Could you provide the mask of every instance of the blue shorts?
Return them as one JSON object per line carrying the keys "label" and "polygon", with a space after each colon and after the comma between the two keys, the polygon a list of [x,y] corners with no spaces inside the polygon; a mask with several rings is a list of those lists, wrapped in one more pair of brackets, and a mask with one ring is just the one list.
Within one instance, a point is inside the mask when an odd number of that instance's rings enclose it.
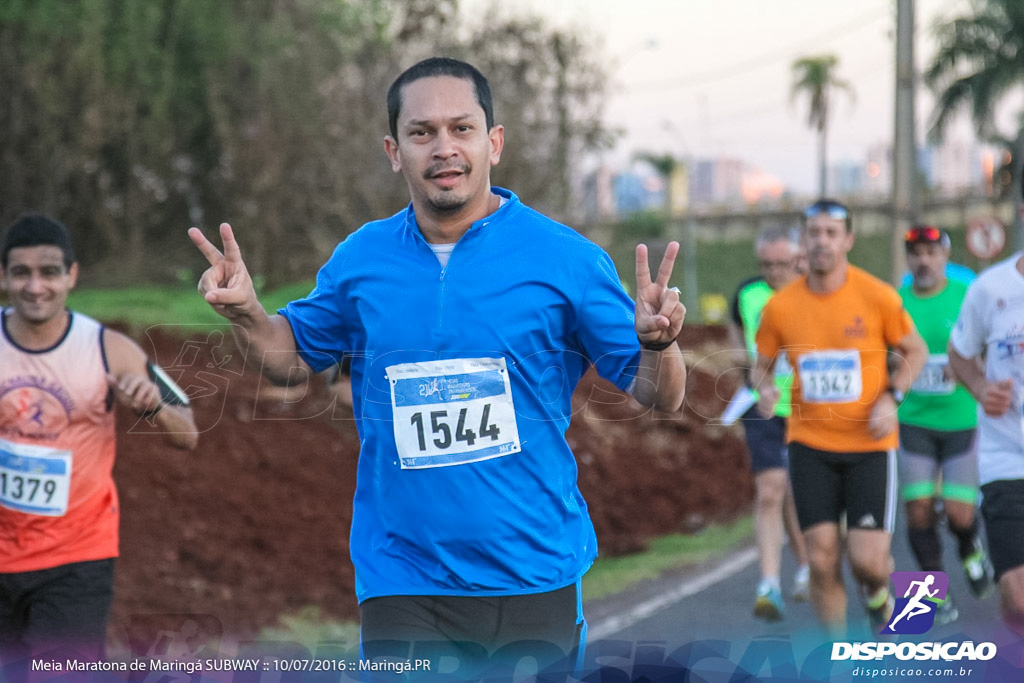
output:
{"label": "blue shorts", "polygon": [[758,412],[755,404],[741,418],[744,427],[746,440],[750,456],[752,472],[756,474],[767,469],[778,468],[784,468],[788,466],[787,446],[785,441],[786,429],[786,419],[775,415],[766,419]]}

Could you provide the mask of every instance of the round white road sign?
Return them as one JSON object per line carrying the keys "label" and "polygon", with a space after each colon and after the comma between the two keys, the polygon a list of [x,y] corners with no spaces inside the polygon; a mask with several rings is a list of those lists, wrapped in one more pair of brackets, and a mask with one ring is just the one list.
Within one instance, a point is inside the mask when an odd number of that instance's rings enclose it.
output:
{"label": "round white road sign", "polygon": [[1006,229],[1000,220],[994,217],[977,217],[968,222],[966,234],[966,246],[969,252],[978,259],[989,260],[993,258],[1001,252],[1006,242]]}

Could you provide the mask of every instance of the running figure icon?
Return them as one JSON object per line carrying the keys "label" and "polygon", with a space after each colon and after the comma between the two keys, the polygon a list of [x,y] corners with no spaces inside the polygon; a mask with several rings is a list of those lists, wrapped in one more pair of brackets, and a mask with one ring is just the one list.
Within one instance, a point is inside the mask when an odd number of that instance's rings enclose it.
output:
{"label": "running figure icon", "polygon": [[[903,610],[890,622],[887,629],[894,632],[894,627],[897,622],[906,617],[908,621],[913,617],[931,612],[934,608],[924,602],[925,598],[935,597],[939,592],[939,587],[932,591],[928,589],[935,583],[935,574],[928,574],[923,580],[911,582],[903,597],[910,598]],[[916,586],[916,595],[910,596],[914,592]]]}

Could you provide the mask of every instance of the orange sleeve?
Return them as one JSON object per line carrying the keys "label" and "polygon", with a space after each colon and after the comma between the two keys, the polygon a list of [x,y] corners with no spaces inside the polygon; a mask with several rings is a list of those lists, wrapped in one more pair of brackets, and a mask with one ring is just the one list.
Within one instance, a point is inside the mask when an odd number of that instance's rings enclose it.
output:
{"label": "orange sleeve", "polygon": [[780,331],[776,321],[776,310],[780,306],[777,296],[773,296],[766,304],[762,310],[761,320],[755,338],[759,355],[768,358],[774,358],[781,346]]}
{"label": "orange sleeve", "polygon": [[885,341],[888,346],[894,346],[908,334],[915,329],[912,319],[904,307],[898,292],[890,287],[885,286],[880,295],[880,303],[883,325],[883,333]]}

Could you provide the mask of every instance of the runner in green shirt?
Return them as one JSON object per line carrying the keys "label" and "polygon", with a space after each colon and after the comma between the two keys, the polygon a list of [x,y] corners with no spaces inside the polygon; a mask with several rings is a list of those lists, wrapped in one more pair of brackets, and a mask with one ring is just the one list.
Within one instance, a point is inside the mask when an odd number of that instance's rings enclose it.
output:
{"label": "runner in green shirt", "polygon": [[[956,539],[969,585],[976,596],[983,597],[992,591],[991,569],[978,533],[976,507],[979,494],[976,443],[977,408],[974,400],[963,386],[953,381],[948,368],[947,344],[967,290],[967,283],[947,278],[946,272],[950,244],[948,234],[932,226],[917,226],[905,235],[906,258],[913,277],[912,283],[899,289],[904,305],[928,346],[929,360],[899,407],[900,437],[899,475],[907,512],[909,542],[922,571],[942,571],[938,505],[940,500],[949,531]],[[958,612],[948,596],[936,615],[936,623],[947,623],[957,618]]]}
{"label": "runner in green shirt", "polygon": [[[795,601],[809,600],[809,570],[805,544],[798,524],[789,481],[787,448],[785,443],[786,419],[791,413],[790,394],[793,379],[791,370],[782,361],[776,365],[775,383],[781,394],[773,417],[766,419],[757,412],[756,401],[742,417],[755,485],[755,535],[762,577],[756,591],[754,616],[770,621],[783,619],[784,603],[780,583],[782,545],[785,535],[789,536],[790,546],[798,565],[794,578],[792,596]],[[761,275],[744,281],[739,287],[732,303],[730,335],[734,347],[741,352],[746,381],[749,387],[749,368],[753,366],[757,353],[755,338],[764,306],[774,293],[797,277],[800,248],[798,235],[779,230],[767,230],[757,237],[756,254]]]}

